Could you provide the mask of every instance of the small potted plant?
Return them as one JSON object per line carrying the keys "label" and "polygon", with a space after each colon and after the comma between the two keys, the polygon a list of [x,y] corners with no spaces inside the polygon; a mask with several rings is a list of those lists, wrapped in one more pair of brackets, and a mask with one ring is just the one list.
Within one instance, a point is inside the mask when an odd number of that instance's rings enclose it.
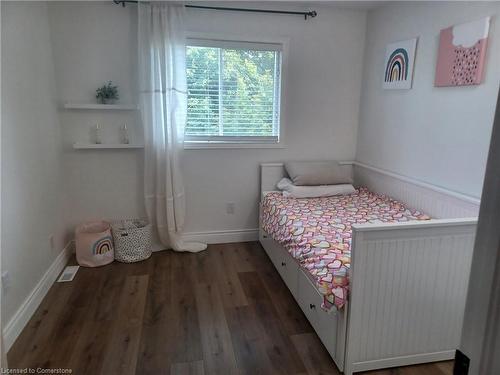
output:
{"label": "small potted plant", "polygon": [[111,80],[109,82],[96,90],[96,98],[99,103],[104,104],[113,104],[119,99],[118,90],[117,86],[113,85]]}

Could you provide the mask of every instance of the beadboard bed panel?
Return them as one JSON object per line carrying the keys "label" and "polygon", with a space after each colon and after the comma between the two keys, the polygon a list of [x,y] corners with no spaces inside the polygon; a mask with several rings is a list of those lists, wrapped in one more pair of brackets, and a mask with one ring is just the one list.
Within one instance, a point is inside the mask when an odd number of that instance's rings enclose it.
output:
{"label": "beadboard bed panel", "polygon": [[477,217],[479,210],[479,199],[458,193],[439,187],[421,182],[399,175],[360,163],[354,161],[354,179],[356,185],[369,187],[373,191],[379,193],[388,195],[397,200],[404,202],[410,207],[417,208],[428,214],[434,218],[448,218]]}
{"label": "beadboard bed panel", "polygon": [[378,225],[374,224],[353,225],[353,232],[349,324],[347,336],[346,373],[396,366],[414,364],[438,360],[452,359],[459,344],[471,264],[476,224],[476,219],[445,219],[428,221]]}

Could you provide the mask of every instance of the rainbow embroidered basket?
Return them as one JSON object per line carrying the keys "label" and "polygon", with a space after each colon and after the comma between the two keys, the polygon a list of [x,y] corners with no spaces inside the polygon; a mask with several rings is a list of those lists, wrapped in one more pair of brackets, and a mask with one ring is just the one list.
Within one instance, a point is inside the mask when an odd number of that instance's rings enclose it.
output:
{"label": "rainbow embroidered basket", "polygon": [[111,228],[109,223],[104,221],[93,221],[84,223],[78,226],[75,231],[76,253],[77,261],[79,265],[87,267],[96,267],[105,265],[113,262],[114,258],[113,240],[111,234]]}
{"label": "rainbow embroidered basket", "polygon": [[138,220],[123,220],[112,223],[112,230],[115,247],[115,260],[122,262],[129,263],[141,261],[149,258],[152,253],[152,235],[151,224],[149,224],[147,220],[136,219]]}

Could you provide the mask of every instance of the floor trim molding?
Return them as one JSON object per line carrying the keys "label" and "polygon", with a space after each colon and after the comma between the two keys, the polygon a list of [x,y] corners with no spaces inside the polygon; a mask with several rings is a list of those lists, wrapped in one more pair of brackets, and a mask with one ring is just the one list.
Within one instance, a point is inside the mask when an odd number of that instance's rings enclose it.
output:
{"label": "floor trim molding", "polygon": [[453,359],[455,351],[453,350],[448,350],[446,351],[436,352],[432,353],[418,354],[396,357],[378,360],[373,360],[353,363],[351,370],[355,372],[368,371],[376,369],[381,369],[404,366],[435,362],[449,360]]}
{"label": "floor trim molding", "polygon": [[42,277],[35,287],[21,305],[14,315],[6,325],[3,332],[5,348],[8,351],[24,328],[48,292],[50,288],[66,265],[73,251],[73,241],[69,241]]}
{"label": "floor trim molding", "polygon": [[209,244],[241,242],[258,241],[258,227],[253,229],[228,230],[216,231],[192,232],[184,233],[184,240],[189,241],[194,241],[203,242]]}

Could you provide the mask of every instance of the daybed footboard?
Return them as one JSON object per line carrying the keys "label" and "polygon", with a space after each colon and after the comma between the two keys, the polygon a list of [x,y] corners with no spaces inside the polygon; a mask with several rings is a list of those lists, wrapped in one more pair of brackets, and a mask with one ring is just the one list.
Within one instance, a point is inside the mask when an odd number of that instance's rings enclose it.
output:
{"label": "daybed footboard", "polygon": [[392,224],[353,225],[350,303],[348,319],[345,374],[349,375],[353,372],[449,359],[453,358],[455,350],[459,344],[469,276],[477,218],[465,219],[450,219]]}

